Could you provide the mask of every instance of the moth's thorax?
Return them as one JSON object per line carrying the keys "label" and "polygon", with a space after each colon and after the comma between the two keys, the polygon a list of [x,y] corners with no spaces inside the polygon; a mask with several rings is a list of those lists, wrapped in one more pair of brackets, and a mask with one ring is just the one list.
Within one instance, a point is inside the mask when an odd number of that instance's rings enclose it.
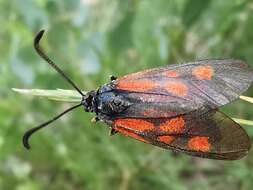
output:
{"label": "moth's thorax", "polygon": [[96,95],[93,99],[93,109],[95,109],[97,114],[97,115],[104,116],[102,115],[111,117],[116,116],[116,115],[121,113],[125,110],[130,106],[130,102],[128,101],[126,97],[113,88],[112,83],[109,84],[106,84],[102,86],[97,90]]}

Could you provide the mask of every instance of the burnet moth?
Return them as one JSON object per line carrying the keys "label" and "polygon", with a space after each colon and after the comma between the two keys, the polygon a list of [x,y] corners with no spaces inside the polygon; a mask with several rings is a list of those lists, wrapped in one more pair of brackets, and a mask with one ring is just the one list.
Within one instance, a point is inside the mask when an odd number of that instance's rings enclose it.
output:
{"label": "burnet moth", "polygon": [[223,113],[219,112],[218,107],[222,106],[239,98],[239,95],[246,91],[253,81],[253,71],[244,61],[229,59],[211,59],[161,67],[130,74],[119,78],[112,77],[110,82],[100,87],[85,94],[63,72],[42,50],[39,44],[45,30],[41,30],[36,36],[34,40],[34,46],[38,54],[45,60],[70,84],[81,94],[82,98],[80,103],[68,109],[46,122],[38,126],[27,131],[23,137],[23,144],[29,150],[29,137],[35,132],[51,123],[73,109],[83,106],[85,112],[95,112],[95,121],[104,121],[110,128],[111,134],[119,133],[133,138],[162,148],[185,153],[194,156],[212,159],[229,160],[239,159],[245,156],[248,152],[251,146],[250,140],[247,134],[243,128]]}

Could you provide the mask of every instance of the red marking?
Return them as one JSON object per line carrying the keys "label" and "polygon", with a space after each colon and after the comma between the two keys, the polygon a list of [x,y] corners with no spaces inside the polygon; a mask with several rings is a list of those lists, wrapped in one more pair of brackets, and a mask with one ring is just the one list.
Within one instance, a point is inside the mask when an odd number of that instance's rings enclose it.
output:
{"label": "red marking", "polygon": [[158,141],[160,141],[167,144],[169,144],[176,138],[173,136],[159,136],[158,139]]}
{"label": "red marking", "polygon": [[130,129],[143,132],[143,131],[148,130],[154,130],[154,126],[153,124],[142,119],[132,119],[127,118],[123,119],[118,119],[114,120],[113,125],[117,127],[118,126],[128,129]]}
{"label": "red marking", "polygon": [[210,147],[211,147],[210,143],[208,141],[209,137],[202,137],[199,136],[191,138],[188,142],[188,147],[190,150],[199,151],[206,152],[210,151]]}
{"label": "red marking", "polygon": [[170,133],[179,134],[183,132],[185,124],[185,122],[182,116],[177,117],[172,119],[167,120],[166,122],[161,124],[160,127],[160,128],[162,131]]}
{"label": "red marking", "polygon": [[178,77],[179,76],[178,72],[177,72],[173,70],[170,70],[163,73],[163,75],[164,75],[171,78]]}
{"label": "red marking", "polygon": [[134,73],[129,74],[124,76],[117,79],[118,81],[123,80],[131,80],[140,78],[145,75],[148,75],[149,72],[153,70],[154,69],[146,69],[148,70],[141,71]]}
{"label": "red marking", "polygon": [[213,67],[206,65],[208,66],[199,66],[195,67],[192,71],[192,73],[197,79],[202,80],[211,80],[214,73],[214,72],[212,68]]}
{"label": "red marking", "polygon": [[179,81],[166,81],[164,84],[166,90],[171,93],[178,96],[186,96],[188,92],[188,90],[187,86],[183,83]]}
{"label": "red marking", "polygon": [[115,83],[117,88],[123,90],[136,91],[140,92],[144,92],[154,88],[158,85],[157,84],[150,80],[146,80],[148,79],[144,80],[120,80]]}
{"label": "red marking", "polygon": [[135,139],[143,142],[148,143],[148,141],[142,137],[134,133],[123,128],[117,128],[116,126],[115,130],[124,135],[127,136],[131,137]]}

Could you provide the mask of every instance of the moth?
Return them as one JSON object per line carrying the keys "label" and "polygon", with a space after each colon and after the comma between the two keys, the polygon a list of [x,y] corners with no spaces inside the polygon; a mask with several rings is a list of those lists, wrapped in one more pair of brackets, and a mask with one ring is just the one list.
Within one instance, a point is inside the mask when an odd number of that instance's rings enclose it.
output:
{"label": "moth", "polygon": [[253,70],[243,61],[231,59],[212,59],[172,65],[146,70],[131,74],[118,78],[112,76],[110,82],[101,86],[97,89],[84,94],[70,78],[66,76],[62,70],[44,53],[39,44],[45,30],[41,30],[36,36],[34,40],[34,46],[38,54],[45,60],[70,84],[81,94],[82,98],[80,103],[68,109],[46,122],[38,126],[27,131],[23,137],[23,144],[29,150],[29,137],[35,132],[51,123],[70,111],[74,109],[82,106],[86,112],[91,112],[95,113],[94,121],[104,121],[109,127],[112,135],[117,133],[134,138],[134,139],[166,149],[184,153],[193,156],[212,159],[229,160],[239,159],[245,156],[250,149],[251,145],[249,137],[243,128],[229,117],[219,111],[218,108],[237,99],[244,92],[248,89],[253,80]]}

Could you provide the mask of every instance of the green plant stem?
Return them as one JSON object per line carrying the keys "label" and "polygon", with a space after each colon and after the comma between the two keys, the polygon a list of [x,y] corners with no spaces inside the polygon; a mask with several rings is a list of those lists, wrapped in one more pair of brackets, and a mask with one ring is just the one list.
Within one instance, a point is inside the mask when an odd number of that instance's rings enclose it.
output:
{"label": "green plant stem", "polygon": [[243,125],[246,125],[253,126],[253,121],[249,120],[242,119],[238,118],[232,118],[234,121]]}
{"label": "green plant stem", "polygon": [[[13,88],[12,90],[16,92],[21,93],[26,95],[30,95],[35,96],[44,97],[51,100],[66,102],[80,102],[82,97],[81,96],[77,91],[71,90],[66,90],[60,89],[52,90],[34,89],[21,89]],[[253,121],[236,118],[233,118],[233,120],[240,124],[253,126]],[[253,103],[253,98],[251,97],[244,96],[240,96],[240,99],[246,101],[250,103]],[[88,93],[84,91],[83,91],[84,94]]]}
{"label": "green plant stem", "polygon": [[[52,90],[34,89],[19,89],[13,88],[12,90],[16,92],[21,93],[26,95],[30,95],[35,96],[44,97],[51,100],[67,102],[80,102],[82,97],[77,91],[71,90],[66,90],[60,89]],[[85,94],[86,92],[84,91],[83,93]]]}

